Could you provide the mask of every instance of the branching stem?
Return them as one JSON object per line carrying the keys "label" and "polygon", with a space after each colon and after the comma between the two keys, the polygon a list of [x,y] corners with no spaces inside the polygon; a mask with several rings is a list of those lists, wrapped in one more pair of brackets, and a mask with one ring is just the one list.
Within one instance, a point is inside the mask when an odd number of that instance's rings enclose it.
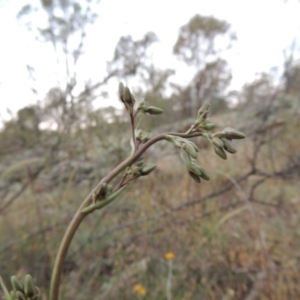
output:
{"label": "branching stem", "polygon": [[[73,238],[79,226],[83,220],[89,213],[82,213],[82,209],[91,204],[93,197],[93,191],[98,188],[104,183],[108,183],[127,167],[133,163],[150,147],[154,144],[161,140],[165,139],[165,135],[170,135],[179,136],[185,138],[189,138],[199,136],[202,134],[198,132],[190,134],[184,133],[180,133],[168,132],[166,133],[160,134],[152,138],[141,147],[142,148],[137,149],[133,156],[130,156],[116,167],[98,183],[98,184],[89,194],[84,200],[77,210],[67,228],[60,245],[55,261],[53,269],[51,281],[50,290],[49,300],[58,300],[60,283],[63,267],[64,262],[70,245]],[[135,117],[131,114],[132,121]],[[134,126],[133,129],[134,132]]]}

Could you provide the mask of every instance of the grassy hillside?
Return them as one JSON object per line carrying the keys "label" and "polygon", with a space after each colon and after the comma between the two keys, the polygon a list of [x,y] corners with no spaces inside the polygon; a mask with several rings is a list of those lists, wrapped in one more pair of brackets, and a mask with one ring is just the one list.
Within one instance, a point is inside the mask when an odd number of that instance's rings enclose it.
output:
{"label": "grassy hillside", "polygon": [[[211,146],[199,138],[194,140],[200,148],[199,162],[211,174],[211,181],[197,184],[188,176],[176,151],[166,143],[156,146],[147,154],[146,161],[158,163],[158,169],[145,179],[138,180],[114,203],[88,217],[77,232],[66,262],[62,287],[63,299],[192,299],[300,299],[299,274],[300,195],[299,101],[275,102],[270,105],[246,106],[211,117],[222,128],[226,126],[236,127],[247,134],[247,138],[236,145],[238,153],[224,161],[215,155]],[[1,160],[0,189],[2,199],[0,205],[0,272],[2,277],[8,280],[11,274],[23,275],[30,272],[46,296],[51,274],[51,269],[61,237],[76,208],[102,176],[119,161],[128,155],[130,130],[121,122],[104,128],[87,128],[76,132],[71,136],[60,136],[61,141],[56,148],[55,136],[45,138],[41,144],[12,154],[6,153]],[[185,122],[154,129],[158,132],[164,129],[171,130],[175,127],[185,127]],[[164,255],[171,251],[175,258],[167,260]]]}

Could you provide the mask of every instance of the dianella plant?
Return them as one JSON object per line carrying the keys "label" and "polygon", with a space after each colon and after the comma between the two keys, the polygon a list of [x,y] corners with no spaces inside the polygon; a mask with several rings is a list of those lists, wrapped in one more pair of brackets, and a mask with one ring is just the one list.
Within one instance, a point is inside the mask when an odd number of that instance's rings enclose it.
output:
{"label": "dianella plant", "polygon": [[[201,137],[206,139],[210,142],[215,153],[222,159],[227,159],[227,153],[234,154],[236,151],[232,142],[233,140],[246,138],[243,133],[233,128],[228,127],[221,131],[213,133],[210,131],[214,128],[214,124],[209,120],[209,113],[210,105],[206,102],[198,111],[197,116],[194,122],[186,132],[166,132],[153,136],[137,126],[137,116],[142,117],[146,114],[151,115],[159,115],[163,114],[163,110],[144,101],[137,104],[135,98],[129,88],[120,83],[119,86],[119,99],[123,102],[130,120],[131,138],[130,142],[131,146],[131,152],[129,156],[106,175],[82,202],[78,208],[66,230],[62,240],[55,260],[50,287],[50,291],[49,300],[59,300],[59,289],[64,262],[73,237],[84,218],[107,205],[116,200],[127,187],[140,178],[148,175],[155,170],[156,164],[145,161],[145,154],[148,149],[159,141],[166,141],[172,144],[177,148],[183,163],[184,167],[193,180],[199,183],[203,180],[210,180],[209,174],[197,161],[199,150],[195,143],[189,140],[190,138]],[[14,275],[11,278],[11,290],[6,286],[0,277],[0,282],[6,300],[27,299],[41,299],[41,295],[39,290],[34,284],[31,275],[28,274],[21,280]]]}

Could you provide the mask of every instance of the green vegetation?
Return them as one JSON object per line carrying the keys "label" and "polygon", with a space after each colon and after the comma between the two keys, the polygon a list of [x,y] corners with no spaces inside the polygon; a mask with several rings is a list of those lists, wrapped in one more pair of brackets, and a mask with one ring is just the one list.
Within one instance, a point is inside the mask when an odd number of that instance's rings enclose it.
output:
{"label": "green vegetation", "polygon": [[[222,38],[226,49],[235,39],[228,22],[211,17],[196,15],[181,27],[172,53],[187,65],[196,69],[190,82],[180,85],[170,81],[175,70],[157,68],[149,58],[149,49],[159,38],[151,31],[139,39],[128,36],[120,37],[112,57],[108,63],[106,76],[97,82],[87,79],[84,86],[78,80],[76,66],[83,52],[87,26],[92,25],[96,18],[90,1],[41,1],[40,7],[25,6],[18,16],[33,22],[30,15],[42,11],[46,19],[43,25],[31,23],[36,35],[54,48],[58,61],[63,61],[60,84],[50,87],[43,100],[21,109],[3,124],[0,134],[0,281],[4,299],[69,299],[131,299],[183,300],[206,299],[261,299],[299,299],[299,257],[300,161],[299,136],[300,114],[300,64],[289,55],[280,83],[269,74],[263,74],[240,91],[228,91],[232,74],[215,41],[217,37]],[[120,82],[118,96],[123,105],[123,110],[111,106],[95,109],[95,101],[112,99],[104,92],[108,81],[118,79],[139,81],[131,90]]]}

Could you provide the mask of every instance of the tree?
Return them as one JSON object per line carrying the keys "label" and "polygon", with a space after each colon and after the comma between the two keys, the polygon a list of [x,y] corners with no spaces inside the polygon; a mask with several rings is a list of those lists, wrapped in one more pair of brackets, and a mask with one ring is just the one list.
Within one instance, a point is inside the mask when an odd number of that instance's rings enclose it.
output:
{"label": "tree", "polygon": [[183,113],[183,117],[189,117],[195,114],[196,107],[207,101],[216,101],[225,103],[225,97],[224,92],[231,80],[231,75],[225,60],[218,57],[222,51],[230,46],[230,42],[234,39],[234,35],[230,30],[230,25],[225,21],[219,20],[213,17],[208,17],[195,15],[188,23],[180,28],[178,37],[173,49],[173,53],[181,60],[190,66],[194,66],[196,70],[196,74],[184,92],[186,98],[184,103],[180,103]]}
{"label": "tree", "polygon": [[230,40],[234,38],[233,33],[230,33],[230,25],[225,21],[219,20],[213,17],[208,17],[197,15],[195,15],[188,23],[180,28],[178,37],[173,49],[173,53],[180,59],[191,66],[196,66],[198,70],[205,65],[206,61],[210,55],[212,60],[222,49],[217,47],[216,39],[226,34],[225,38]]}
{"label": "tree", "polygon": [[108,63],[108,73],[114,73],[120,78],[137,78],[139,82],[138,87],[133,91],[138,99],[145,99],[153,105],[160,105],[165,111],[167,116],[163,120],[159,118],[152,118],[148,126],[155,126],[164,122],[168,122],[170,115],[170,107],[166,108],[169,104],[164,94],[168,83],[168,79],[175,73],[174,70],[170,69],[163,70],[156,67],[149,57],[149,49],[158,39],[156,35],[152,32],[147,32],[141,39],[135,40],[130,36],[121,37],[115,49],[113,60]]}
{"label": "tree", "polygon": [[113,60],[107,64],[108,73],[113,73],[120,77],[126,78],[126,77],[135,75],[140,72],[147,63],[146,62],[148,58],[148,49],[152,44],[158,40],[156,35],[152,32],[147,32],[142,39],[134,41],[131,35],[121,37],[115,48]]}
{"label": "tree", "polygon": [[[60,118],[54,120],[61,123],[64,129],[70,130],[75,121],[82,115],[82,110],[90,108],[91,104],[95,97],[96,90],[107,82],[114,74],[109,74],[100,81],[94,82],[88,77],[84,86],[78,86],[78,73],[77,69],[79,60],[84,51],[84,44],[86,36],[86,28],[95,22],[97,15],[94,11],[98,0],[85,2],[74,0],[41,0],[39,5],[26,4],[21,10],[18,16],[27,25],[28,29],[34,31],[38,41],[44,42],[52,45],[55,54],[57,65],[56,64],[57,85],[53,87],[49,87],[49,91],[46,97],[46,106],[56,108],[60,113]],[[33,18],[43,14],[46,16],[43,23],[39,22],[40,18]],[[27,66],[32,76],[34,72],[35,66]]]}

